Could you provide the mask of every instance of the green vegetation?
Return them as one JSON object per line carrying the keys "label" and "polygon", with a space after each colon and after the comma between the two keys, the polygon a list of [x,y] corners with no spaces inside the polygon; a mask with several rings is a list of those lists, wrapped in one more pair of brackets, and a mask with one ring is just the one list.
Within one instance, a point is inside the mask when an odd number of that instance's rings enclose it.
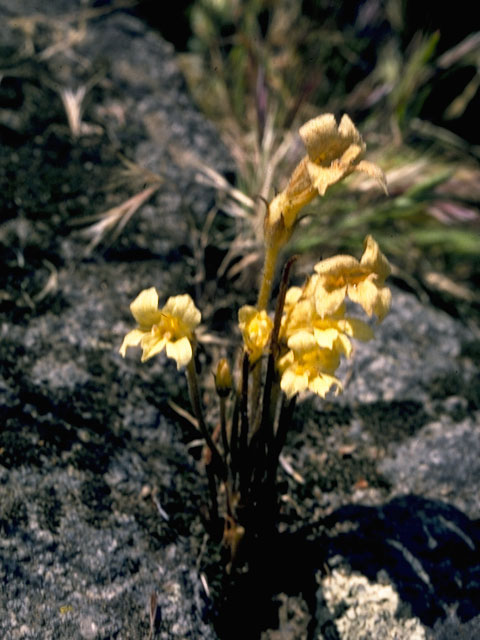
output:
{"label": "green vegetation", "polygon": [[[478,158],[480,154],[478,134],[470,123],[480,100],[477,67],[480,54],[480,34],[469,34],[466,15],[464,32],[453,33],[448,18],[438,14],[438,25],[415,13],[413,3],[392,0],[384,4],[273,0],[195,0],[188,12],[192,32],[187,52],[180,55],[181,65],[198,106],[217,124],[237,164],[236,187],[247,196],[269,199],[286,185],[272,182],[271,175],[287,175],[301,155],[301,144],[296,155],[288,143],[297,135],[299,123],[324,112],[347,113],[354,118],[369,146],[370,156],[386,171],[390,197],[386,198],[364,181],[340,185],[310,206],[290,245],[293,251],[321,253],[353,250],[368,231],[374,234],[393,263],[397,282],[433,298],[450,311],[465,317],[480,310],[480,299],[475,290],[480,280],[480,199]],[[266,210],[259,204],[236,221],[245,247],[258,228]]]}

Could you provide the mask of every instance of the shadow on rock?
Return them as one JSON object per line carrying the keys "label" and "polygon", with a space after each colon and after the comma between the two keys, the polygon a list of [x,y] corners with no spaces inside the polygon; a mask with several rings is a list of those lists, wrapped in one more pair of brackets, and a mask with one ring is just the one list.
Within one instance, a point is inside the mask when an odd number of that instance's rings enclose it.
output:
{"label": "shadow on rock", "polygon": [[455,607],[459,620],[469,620],[480,613],[480,528],[477,521],[472,521],[456,508],[444,503],[412,495],[392,499],[387,505],[379,507],[347,506],[340,509],[329,517],[326,523],[331,530],[346,528],[330,540],[329,555],[341,554],[351,566],[373,580],[381,569],[385,570],[394,584],[402,601],[409,604],[414,615],[427,625],[432,625],[437,618],[443,617],[450,608]]}
{"label": "shadow on rock", "polygon": [[261,545],[252,559],[250,572],[231,580],[224,592],[215,626],[220,638],[260,638],[263,629],[278,628],[278,608],[275,604],[275,594],[301,595],[308,607],[312,619],[309,625],[308,638],[317,638],[319,633],[333,640],[338,637],[332,616],[328,613],[315,576],[339,556],[354,570],[376,582],[378,572],[387,573],[404,606],[424,624],[431,627],[454,611],[459,622],[469,621],[480,613],[480,525],[449,504],[412,495],[392,499],[384,506],[375,507],[351,505],[340,508],[323,521],[295,533],[283,534]]}

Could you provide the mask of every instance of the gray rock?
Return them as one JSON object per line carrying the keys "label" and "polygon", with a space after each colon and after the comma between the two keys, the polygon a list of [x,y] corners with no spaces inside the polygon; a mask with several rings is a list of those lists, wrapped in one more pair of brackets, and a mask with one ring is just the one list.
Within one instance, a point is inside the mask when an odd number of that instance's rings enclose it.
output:
{"label": "gray rock", "polygon": [[[174,146],[193,149],[221,172],[232,164],[213,127],[193,108],[175,62],[173,48],[136,19],[118,11],[91,19],[79,41],[41,59],[48,46],[57,44],[70,28],[82,28],[80,23],[59,16],[62,9],[84,11],[83,3],[57,3],[44,13],[42,2],[22,3],[22,15],[42,12],[31,41],[8,20],[19,11],[18,3],[1,2],[0,13],[4,43],[13,45],[4,81],[23,103],[20,117],[7,108],[3,113],[8,142],[1,150],[2,181],[13,161],[18,163],[18,172],[2,183],[2,205],[6,218],[0,228],[2,291],[0,395],[2,401],[0,443],[0,637],[5,638],[147,638],[150,627],[150,600],[156,594],[155,639],[216,638],[207,617],[208,604],[197,565],[198,550],[190,534],[199,528],[197,496],[206,495],[203,480],[183,446],[181,430],[165,413],[168,393],[185,394],[185,383],[169,365],[161,379],[162,361],[141,367],[135,355],[124,361],[117,352],[124,334],[134,325],[127,306],[140,289],[155,285],[163,297],[176,293],[188,282],[180,256],[167,256],[188,241],[191,225],[202,220],[215,194],[195,182],[193,173],[176,167],[169,153]],[[80,262],[86,240],[72,233],[71,216],[98,213],[134,194],[126,184],[110,205],[108,184],[118,165],[117,150],[163,176],[163,183],[152,205],[142,210],[110,250],[127,255],[123,261],[111,258]],[[50,87],[79,87],[98,73],[83,119],[93,128],[77,140],[71,139],[58,93]],[[128,254],[142,258],[134,265]],[[10,197],[18,206],[10,212]]]}
{"label": "gray rock", "polygon": [[344,364],[343,372],[348,373],[349,380],[343,398],[349,403],[365,403],[408,399],[428,404],[430,399],[430,386],[434,378],[447,375],[461,375],[464,368],[459,358],[461,353],[463,343],[473,337],[459,323],[442,311],[427,307],[412,295],[392,287],[393,295],[391,311],[380,325],[372,324],[375,331],[375,338],[367,343],[358,343],[352,361]]}
{"label": "gray rock", "polygon": [[[205,480],[183,445],[181,426],[166,404],[171,396],[186,407],[186,386],[173,364],[160,357],[141,366],[136,353],[123,360],[117,352],[124,334],[134,325],[127,306],[142,288],[156,286],[162,298],[191,289],[191,228],[200,226],[216,194],[195,181],[194,171],[177,166],[177,150],[190,150],[219,171],[230,171],[233,165],[214,128],[193,108],[175,62],[172,47],[134,18],[122,12],[100,14],[86,21],[51,21],[61,10],[84,10],[84,2],[22,2],[22,14],[44,12],[31,37],[8,20],[18,12],[18,2],[0,0],[0,30],[4,55],[0,121],[5,142],[0,148],[0,203],[4,218],[0,226],[0,392],[2,429],[0,433],[0,636],[7,638],[145,638],[149,635],[151,598],[156,593],[155,637],[167,640],[190,638],[215,639],[201,568],[215,564],[215,547],[203,548],[203,531],[199,514],[206,493]],[[323,611],[332,624],[361,610],[363,624],[372,638],[385,638],[385,626],[396,625],[404,635],[420,623],[427,627],[456,607],[458,616],[437,627],[439,636],[456,625],[466,630],[478,614],[478,516],[479,512],[478,365],[464,345],[473,339],[458,322],[396,289],[393,308],[371,343],[358,345],[354,360],[344,365],[343,373],[349,380],[343,396],[325,404],[311,398],[301,406],[285,452],[290,467],[302,474],[304,485],[291,480],[282,505],[287,537],[273,563],[275,580],[268,575],[268,610],[276,592],[286,592],[283,622],[268,618],[272,638],[295,638],[296,630],[314,627],[308,620],[292,621],[291,611],[308,618],[305,604],[295,600],[302,591],[313,613],[317,570],[326,563],[351,566],[375,585],[380,573],[398,595],[398,612],[391,591],[383,614],[374,596],[375,625],[355,588],[340,598],[346,613]],[[89,259],[82,260],[87,239],[74,232],[78,218],[104,211],[134,195],[132,184],[124,182],[112,193],[111,182],[117,175],[119,151],[162,177],[161,187],[118,238],[109,237]],[[75,89],[92,81],[83,116],[87,133],[72,138],[59,95],[61,87]],[[73,30],[79,39],[66,46],[65,36]],[[345,638],[360,633],[354,626],[345,627]],[[318,535],[299,532],[305,523]]]}
{"label": "gray rock", "polygon": [[441,421],[432,422],[423,427],[418,434],[400,445],[396,450],[379,465],[380,472],[392,483],[394,494],[414,493],[435,499],[444,500],[476,519],[480,518],[480,500],[476,478],[480,478],[480,463],[478,439],[480,420],[479,412],[475,411],[472,416],[458,423],[454,423],[448,415]]}

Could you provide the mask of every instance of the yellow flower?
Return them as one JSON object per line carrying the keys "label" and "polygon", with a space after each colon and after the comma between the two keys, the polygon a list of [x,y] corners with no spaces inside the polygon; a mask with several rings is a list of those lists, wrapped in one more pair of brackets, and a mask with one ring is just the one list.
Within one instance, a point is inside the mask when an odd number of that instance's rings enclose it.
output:
{"label": "yellow flower", "polygon": [[306,340],[299,351],[291,350],[277,362],[277,367],[281,374],[280,387],[289,399],[300,392],[308,390],[324,398],[333,387],[337,395],[342,389],[341,382],[333,375],[338,367],[340,360],[338,352],[328,349],[320,349]]}
{"label": "yellow flower", "polygon": [[201,313],[195,306],[191,297],[187,294],[170,297],[164,307],[159,311],[158,306],[158,295],[154,287],[142,291],[130,305],[131,311],[139,326],[126,335],[119,351],[124,358],[128,347],[141,345],[143,351],[141,361],[145,361],[159,353],[165,348],[167,356],[177,361],[177,368],[187,365],[193,356],[192,344],[195,329],[201,321]]}
{"label": "yellow flower", "polygon": [[354,171],[363,172],[377,180],[386,192],[386,183],[383,171],[373,163],[362,160],[366,146],[360,134],[348,115],[344,115],[337,127],[335,117],[331,114],[325,114],[309,121],[300,128],[300,134],[307,150],[308,156],[306,167],[312,184],[320,195],[324,195],[328,187],[332,186]]}
{"label": "yellow flower", "polygon": [[333,114],[323,114],[307,122],[300,128],[299,132],[308,153],[296,167],[286,188],[273,199],[269,206],[265,226],[267,240],[271,236],[282,245],[288,239],[299,212],[318,195],[323,196],[328,188],[355,171],[361,171],[378,181],[386,192],[386,181],[383,171],[373,163],[362,160],[366,147],[360,134],[347,114],[343,116],[338,127]]}
{"label": "yellow flower", "polygon": [[316,312],[314,298],[307,295],[311,286],[309,280],[304,288],[292,287],[287,291],[283,317],[280,333],[280,339],[286,341],[290,349],[295,349],[300,336],[310,335],[318,347],[337,350],[350,358],[352,347],[349,336],[366,342],[373,337],[373,331],[367,324],[357,318],[345,317],[345,305],[343,304],[330,316],[322,317]]}
{"label": "yellow flower", "polygon": [[311,326],[312,320],[315,313],[314,301],[312,296],[305,296],[305,288],[297,287],[290,287],[286,293],[280,332],[280,340],[285,340],[297,330]]}
{"label": "yellow flower", "polygon": [[364,241],[364,253],[360,261],[349,255],[339,255],[322,261],[315,266],[316,273],[311,280],[311,286],[314,290],[314,294],[316,311],[321,318],[335,313],[342,304],[346,296],[361,306],[370,317],[375,314],[380,322],[384,318],[389,309],[391,301],[391,291],[383,284],[391,271],[388,261],[382,253],[374,239],[369,234]]}
{"label": "yellow flower", "polygon": [[239,325],[243,338],[246,350],[249,354],[250,361],[252,364],[260,358],[269,340],[273,326],[273,322],[267,314],[265,310],[259,311],[254,306],[245,305],[239,309],[238,317]]}

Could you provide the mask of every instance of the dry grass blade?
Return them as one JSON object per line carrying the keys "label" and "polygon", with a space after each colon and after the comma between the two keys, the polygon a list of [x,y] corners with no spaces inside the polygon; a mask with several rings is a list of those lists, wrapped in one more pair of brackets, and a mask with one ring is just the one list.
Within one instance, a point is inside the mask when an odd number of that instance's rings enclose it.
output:
{"label": "dry grass blade", "polygon": [[158,184],[148,187],[122,203],[104,212],[93,217],[99,221],[88,227],[82,231],[82,235],[92,238],[85,251],[85,255],[89,255],[104,239],[108,233],[113,233],[113,240],[118,236],[137,210],[159,189],[160,185]]}
{"label": "dry grass blade", "polygon": [[179,415],[182,418],[191,424],[196,430],[200,431],[198,421],[193,415],[181,407],[176,403],[172,400],[169,399],[167,403],[173,411]]}
{"label": "dry grass blade", "polygon": [[154,636],[158,610],[158,597],[156,593],[152,591],[150,598],[150,611],[149,609],[150,626],[148,640],[153,640]]}
{"label": "dry grass blade", "polygon": [[477,31],[468,35],[465,39],[441,55],[437,61],[437,66],[443,69],[447,69],[467,55],[475,51],[480,48],[480,31]]}
{"label": "dry grass blade", "polygon": [[58,287],[58,272],[55,266],[50,262],[44,259],[43,264],[46,266],[50,273],[48,278],[42,290],[37,293],[33,298],[36,303],[40,302],[49,295],[57,293]]}
{"label": "dry grass blade", "polygon": [[284,471],[295,480],[298,484],[305,484],[305,480],[301,474],[295,470],[288,459],[282,455],[279,456],[279,462]]}
{"label": "dry grass blade", "polygon": [[217,271],[217,277],[219,278],[225,275],[231,267],[232,263],[238,256],[249,255],[255,255],[256,259],[260,260],[261,256],[261,253],[256,242],[238,236],[231,244],[227,253],[224,257]]}
{"label": "dry grass blade", "polygon": [[[223,192],[236,202],[248,209],[253,210],[255,206],[255,201],[238,189],[232,186],[223,176],[210,166],[205,163],[192,152],[171,147],[170,150],[172,156],[178,165],[182,167],[189,167],[197,169],[201,175],[195,177],[200,183],[205,184],[214,188],[218,191]],[[240,212],[237,208],[236,215],[239,215]]]}
{"label": "dry grass blade", "polygon": [[66,36],[60,39],[44,49],[36,55],[40,61],[45,61],[52,57],[58,53],[63,52],[73,47],[82,43],[87,35],[86,25],[83,21],[76,29],[71,27],[67,29]]}
{"label": "dry grass blade", "polygon": [[124,184],[126,179],[130,184],[140,184],[144,186],[149,184],[153,184],[157,185],[163,182],[163,177],[160,175],[130,160],[121,154],[120,159],[125,168],[119,172],[119,184]]}
{"label": "dry grass blade", "polygon": [[228,279],[232,279],[241,273],[246,269],[251,266],[257,263],[261,265],[261,259],[262,257],[260,251],[253,251],[243,257],[240,261],[236,263],[227,271],[226,275]]}
{"label": "dry grass blade", "polygon": [[83,85],[75,90],[64,88],[60,89],[60,95],[66,114],[71,134],[73,138],[78,138],[82,132],[82,127],[83,105],[87,90],[86,86]]}
{"label": "dry grass blade", "polygon": [[455,298],[469,302],[480,302],[480,297],[469,288],[461,283],[456,282],[444,274],[431,271],[424,274],[424,281],[432,288],[443,293],[447,293]]}
{"label": "dry grass blade", "polygon": [[66,114],[69,127],[73,139],[76,139],[85,134],[102,134],[103,130],[101,126],[83,122],[84,105],[85,99],[92,88],[100,79],[100,74],[96,74],[85,83],[74,89],[68,87],[60,86],[56,83],[50,80],[44,81],[47,85],[59,94]]}
{"label": "dry grass blade", "polygon": [[198,342],[204,345],[211,345],[223,347],[230,347],[234,342],[232,338],[223,338],[217,334],[205,331],[201,331],[201,328],[197,335]]}
{"label": "dry grass blade", "polygon": [[[390,193],[394,195],[397,193],[405,191],[420,180],[425,174],[425,170],[428,168],[429,162],[427,158],[420,158],[410,162],[406,163],[399,167],[392,169],[386,173],[386,179]],[[368,185],[363,182],[356,188],[363,190],[368,189]]]}
{"label": "dry grass blade", "polygon": [[463,152],[470,153],[476,157],[480,157],[480,145],[472,145],[462,138],[446,128],[436,125],[428,121],[417,118],[414,118],[410,123],[411,130],[419,134],[425,138],[434,140]]}
{"label": "dry grass blade", "polygon": [[[138,4],[138,0],[115,0],[107,6],[101,7],[90,7],[62,14],[50,15],[42,13],[15,16],[7,20],[7,25],[11,28],[23,32],[25,42],[24,49],[15,56],[16,60],[34,55],[38,60],[45,61],[60,52],[64,52],[83,41],[86,35],[87,23],[88,21],[118,10],[130,8]],[[39,27],[48,28],[53,35],[53,43],[35,54],[35,36]],[[73,27],[74,23],[78,27]]]}

